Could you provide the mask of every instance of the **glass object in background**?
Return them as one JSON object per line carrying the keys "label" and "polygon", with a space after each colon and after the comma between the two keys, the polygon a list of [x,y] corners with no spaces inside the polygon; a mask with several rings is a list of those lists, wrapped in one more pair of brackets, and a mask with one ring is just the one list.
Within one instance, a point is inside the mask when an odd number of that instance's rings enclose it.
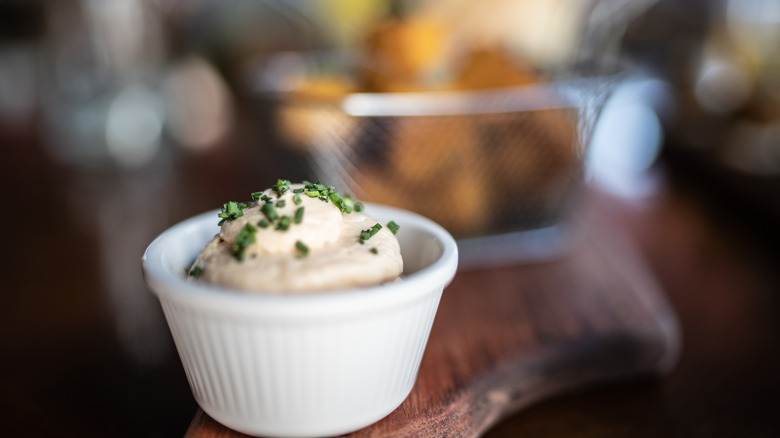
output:
{"label": "glass object in background", "polygon": [[593,133],[586,164],[589,181],[610,194],[627,199],[640,199],[655,193],[659,182],[653,167],[663,147],[664,135],[664,120],[673,110],[673,92],[670,85],[662,79],[637,74],[620,83],[605,104]]}
{"label": "glass object in background", "polygon": [[668,82],[671,86],[674,111],[664,120],[666,141],[663,157],[671,169],[695,184],[701,184],[704,193],[714,195],[718,204],[732,204],[734,212],[754,229],[760,229],[768,235],[775,232],[780,215],[780,3],[775,0],[691,0],[684,2],[661,0],[629,33],[626,47],[628,55],[654,75]]}
{"label": "glass object in background", "polygon": [[32,122],[37,105],[38,97],[36,77],[37,72],[36,68],[40,58],[39,42],[42,32],[42,6],[40,0],[5,0],[0,3],[0,128],[15,129],[27,126]]}
{"label": "glass object in background", "polygon": [[110,306],[117,337],[130,356],[140,364],[160,364],[172,349],[167,339],[159,335],[164,329],[164,321],[154,302],[143,294],[144,285],[135,273],[127,269],[143,250],[139,245],[166,223],[158,204],[170,201],[160,186],[160,180],[169,178],[170,160],[159,160],[163,145],[162,134],[165,115],[164,104],[156,88],[166,55],[162,25],[147,1],[123,0],[108,2],[84,0],[65,0],[46,3],[45,15],[46,23],[41,72],[41,104],[44,144],[52,158],[71,172],[68,203],[74,222],[100,246],[99,266],[105,299]]}
{"label": "glass object in background", "polygon": [[176,201],[177,161],[181,153],[196,153],[219,145],[231,126],[233,113],[231,91],[213,65],[201,57],[172,46],[171,24],[181,13],[166,2],[149,0],[60,0],[45,3],[45,22],[40,72],[42,128],[46,150],[70,174],[69,201],[73,221],[100,246],[99,262],[106,301],[110,304],[117,335],[129,354],[140,364],[162,363],[173,351],[164,335],[164,322],[158,306],[144,291],[145,287],[136,270],[127,268],[136,264],[146,243],[171,220],[172,204]]}
{"label": "glass object in background", "polygon": [[164,34],[160,19],[148,1],[124,0],[108,2],[85,0],[47,2],[46,17],[45,63],[42,69],[43,105],[47,142],[51,154],[60,162],[86,166],[97,166],[115,163],[130,167],[140,166],[151,162],[159,152],[164,114],[164,104],[155,88],[166,54]]}
{"label": "glass object in background", "polygon": [[775,0],[692,0],[688,2],[662,0],[640,24],[631,31],[628,48],[630,55],[658,77],[668,81],[673,86],[677,111],[668,126],[672,150],[688,155],[694,162],[719,167],[718,171],[760,179],[780,176],[779,130],[780,118],[780,3]]}
{"label": "glass object in background", "polygon": [[42,102],[48,146],[51,153],[58,161],[72,165],[91,167],[111,165],[132,169],[149,165],[159,158],[168,142],[191,149],[205,149],[218,143],[226,134],[232,122],[232,95],[227,85],[211,63],[196,55],[178,53],[171,47],[172,31],[168,25],[177,18],[173,4],[148,0],[65,0],[46,3],[46,25],[42,89]]}
{"label": "glass object in background", "polygon": [[735,170],[759,176],[780,177],[780,2],[772,0],[723,0],[719,5],[703,50],[702,61],[696,78],[695,97],[702,110],[715,119],[730,118],[726,134],[716,153],[722,163]]}

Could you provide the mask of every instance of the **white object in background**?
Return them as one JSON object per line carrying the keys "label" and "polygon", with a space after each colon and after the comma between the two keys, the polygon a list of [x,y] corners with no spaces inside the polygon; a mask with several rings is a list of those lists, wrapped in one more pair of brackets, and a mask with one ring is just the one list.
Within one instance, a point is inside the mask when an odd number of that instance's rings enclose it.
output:
{"label": "white object in background", "polygon": [[610,193],[627,198],[638,197],[651,192],[655,186],[655,181],[649,171],[657,158],[663,142],[663,127],[660,118],[670,111],[671,97],[670,86],[661,80],[636,78],[628,80],[618,87],[607,102],[594,128],[587,159],[586,166],[588,178]]}

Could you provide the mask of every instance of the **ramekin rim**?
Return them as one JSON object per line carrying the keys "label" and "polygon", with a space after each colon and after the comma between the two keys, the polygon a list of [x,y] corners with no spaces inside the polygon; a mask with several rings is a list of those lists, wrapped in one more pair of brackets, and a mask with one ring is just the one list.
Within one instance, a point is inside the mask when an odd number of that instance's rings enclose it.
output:
{"label": "ramekin rim", "polygon": [[412,301],[438,288],[444,288],[452,281],[457,270],[458,250],[456,241],[448,231],[430,219],[416,213],[395,207],[365,202],[368,213],[383,219],[390,216],[403,226],[415,226],[433,237],[441,247],[441,253],[436,260],[421,270],[404,276],[403,280],[370,286],[307,294],[274,294],[254,293],[192,281],[166,268],[164,261],[164,243],[174,235],[191,231],[191,227],[204,227],[207,220],[215,220],[217,211],[207,211],[184,220],[170,227],[157,236],[147,247],[142,257],[142,269],[144,278],[151,291],[160,298],[180,298],[211,307],[222,307],[237,311],[254,312],[261,308],[264,314],[293,309],[300,313],[310,313],[327,306],[337,307],[342,306],[352,307],[369,300],[380,307],[401,301]]}

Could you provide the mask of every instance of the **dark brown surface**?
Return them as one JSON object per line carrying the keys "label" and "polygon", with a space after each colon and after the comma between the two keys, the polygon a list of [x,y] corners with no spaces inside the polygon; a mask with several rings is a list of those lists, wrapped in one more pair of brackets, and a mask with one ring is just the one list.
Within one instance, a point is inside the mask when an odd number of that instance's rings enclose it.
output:
{"label": "dark brown surface", "polygon": [[[4,210],[1,222],[5,231],[0,270],[4,283],[0,300],[0,405],[3,436],[156,437],[184,435],[197,411],[158,306],[141,282],[139,260],[143,248],[155,235],[174,222],[246,194],[247,188],[266,185],[278,176],[274,167],[259,159],[261,150],[240,133],[225,147],[195,157],[176,150],[150,168],[134,171],[86,170],[52,164],[32,128],[12,130],[0,130],[0,193]],[[593,387],[534,405],[491,429],[486,437],[779,436],[775,405],[780,393],[780,342],[780,275],[776,270],[780,256],[773,227],[757,227],[760,222],[734,206],[730,199],[692,177],[682,184],[677,178],[666,178],[655,195],[630,202],[597,196],[587,204],[601,218],[625,232],[679,318],[684,344],[677,365],[661,379],[634,379],[613,385]],[[515,269],[505,268],[487,275],[499,283],[515,276]],[[468,274],[457,281],[463,290],[481,274]],[[425,366],[431,366],[437,353],[432,349]]]}

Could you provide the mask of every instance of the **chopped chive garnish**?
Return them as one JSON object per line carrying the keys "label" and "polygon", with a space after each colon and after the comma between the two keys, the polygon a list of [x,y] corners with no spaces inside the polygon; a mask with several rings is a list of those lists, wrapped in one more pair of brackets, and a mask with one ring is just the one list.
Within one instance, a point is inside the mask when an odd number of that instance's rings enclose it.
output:
{"label": "chopped chive garnish", "polygon": [[200,277],[203,271],[201,267],[197,266],[194,267],[193,267],[188,271],[188,275],[191,277],[196,278]]}
{"label": "chopped chive garnish", "polygon": [[184,273],[185,275],[189,275],[190,272],[193,268],[197,260],[197,258],[194,258],[184,269]]}
{"label": "chopped chive garnish", "polygon": [[[282,216],[276,209],[285,207],[287,201],[269,196],[263,191],[251,192],[250,197],[258,205],[265,218],[256,223],[257,227],[266,228],[272,226],[277,230],[287,230],[292,223],[298,224],[302,222],[304,211],[302,205],[303,201],[301,194],[314,198],[318,198],[324,202],[332,202],[342,213],[349,214],[355,211],[363,211],[364,206],[353,197],[341,195],[332,185],[327,186],[319,181],[315,183],[303,180],[302,187],[292,188],[292,183],[288,180],[280,179],[270,188],[280,196],[289,191],[294,194],[292,198],[295,205],[299,206],[293,217]],[[219,226],[226,221],[231,221],[244,216],[244,210],[253,206],[247,203],[230,201],[222,206],[222,210],[218,215],[220,219]],[[365,236],[361,235],[361,242],[365,241],[378,231],[379,224],[373,228],[365,231]]]}
{"label": "chopped chive garnish", "polygon": [[317,198],[325,202],[331,202],[339,208],[342,213],[350,214],[354,211],[363,211],[363,205],[359,203],[356,199],[351,196],[342,196],[332,185],[326,186],[320,182],[312,183],[304,180],[302,189],[294,189],[295,194],[299,191],[312,198]]}
{"label": "chopped chive garnish", "polygon": [[327,201],[330,197],[331,194],[336,193],[335,188],[332,186],[327,186],[324,191],[321,190],[322,193],[323,191],[324,200],[321,196],[321,199],[327,202]]}
{"label": "chopped chive garnish", "polygon": [[339,208],[341,212],[348,214],[352,212],[354,203],[354,199],[350,197],[343,197],[337,192],[334,191],[329,194],[329,198],[333,203],[333,204]]}
{"label": "chopped chive garnish", "polygon": [[231,221],[236,219],[244,215],[243,210],[250,207],[249,204],[234,202],[236,201],[230,201],[227,203],[222,205],[222,209],[218,216],[221,220],[219,221],[219,225],[221,225],[226,221]]}
{"label": "chopped chive garnish", "polygon": [[255,235],[257,231],[256,227],[249,223],[248,222],[237,237],[235,242],[232,247],[232,253],[235,258],[240,261],[243,261],[246,248],[255,242]]}
{"label": "chopped chive garnish", "polygon": [[265,203],[261,208],[261,210],[269,221],[271,222],[275,222],[275,220],[279,217],[277,212],[276,211],[274,205],[271,203]]}
{"label": "chopped chive garnish", "polygon": [[357,200],[353,197],[349,195],[347,195],[343,197],[343,203],[353,209],[354,209],[357,203]]}
{"label": "chopped chive garnish", "polygon": [[300,254],[300,256],[304,256],[308,255],[309,251],[309,249],[304,243],[300,241],[296,241],[295,245],[298,250]]}
{"label": "chopped chive garnish", "polygon": [[370,250],[370,252],[374,254],[378,254],[378,249],[376,247],[372,247]]}
{"label": "chopped chive garnish", "polygon": [[398,224],[393,221],[391,221],[387,223],[388,230],[389,229],[395,236],[400,228],[400,227]]}
{"label": "chopped chive garnish", "polygon": [[366,230],[362,230],[359,236],[359,240],[361,244],[362,244],[369,239],[374,235],[382,228],[381,224],[377,223],[371,228]]}
{"label": "chopped chive garnish", "polygon": [[290,189],[290,185],[291,185],[290,181],[282,179],[277,180],[277,181],[276,185],[271,188],[276,191],[280,196]]}
{"label": "chopped chive garnish", "polygon": [[276,228],[278,230],[282,231],[286,231],[289,227],[293,219],[291,217],[287,216],[282,216],[277,223]]}

